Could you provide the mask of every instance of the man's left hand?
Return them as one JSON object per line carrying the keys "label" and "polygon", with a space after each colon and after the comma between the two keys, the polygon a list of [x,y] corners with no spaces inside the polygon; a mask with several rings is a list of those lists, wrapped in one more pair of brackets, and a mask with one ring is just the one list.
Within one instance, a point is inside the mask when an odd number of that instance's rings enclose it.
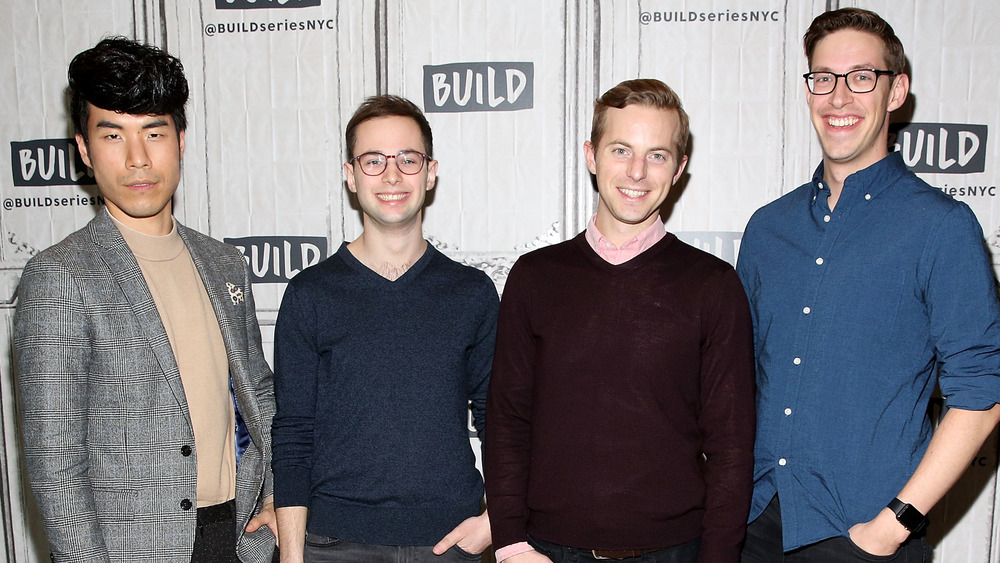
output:
{"label": "man's left hand", "polygon": [[263,526],[267,526],[274,535],[277,543],[278,531],[277,522],[273,502],[264,505],[259,514],[252,518],[245,527],[245,531],[249,533],[257,530]]}
{"label": "man's left hand", "polygon": [[878,556],[889,556],[895,554],[899,547],[909,536],[909,531],[897,521],[894,513],[886,507],[872,521],[856,524],[849,529],[850,539],[861,549],[870,554]]}
{"label": "man's left hand", "polygon": [[433,553],[440,556],[456,544],[461,549],[471,554],[478,554],[483,552],[492,542],[488,512],[484,513],[478,516],[469,518],[462,522],[433,547]]}

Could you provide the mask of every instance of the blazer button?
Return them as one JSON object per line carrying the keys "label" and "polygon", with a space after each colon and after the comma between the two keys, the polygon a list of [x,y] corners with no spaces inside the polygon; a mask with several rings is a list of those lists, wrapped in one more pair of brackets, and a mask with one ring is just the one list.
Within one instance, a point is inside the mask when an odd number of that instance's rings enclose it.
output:
{"label": "blazer button", "polygon": [[186,511],[191,509],[193,505],[191,501],[188,499],[183,499],[180,503],[180,507],[184,510]]}
{"label": "blazer button", "polygon": [[183,445],[180,450],[182,455],[182,456],[186,457],[190,456],[192,452],[192,448],[188,445]]}

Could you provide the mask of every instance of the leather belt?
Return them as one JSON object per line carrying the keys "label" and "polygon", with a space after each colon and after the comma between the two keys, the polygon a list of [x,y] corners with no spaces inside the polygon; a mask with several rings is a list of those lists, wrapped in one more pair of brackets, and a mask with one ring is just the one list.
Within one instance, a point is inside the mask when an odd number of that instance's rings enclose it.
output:
{"label": "leather belt", "polygon": [[622,549],[617,550],[590,550],[595,559],[614,560],[621,560],[630,558],[639,557],[650,551],[651,550]]}

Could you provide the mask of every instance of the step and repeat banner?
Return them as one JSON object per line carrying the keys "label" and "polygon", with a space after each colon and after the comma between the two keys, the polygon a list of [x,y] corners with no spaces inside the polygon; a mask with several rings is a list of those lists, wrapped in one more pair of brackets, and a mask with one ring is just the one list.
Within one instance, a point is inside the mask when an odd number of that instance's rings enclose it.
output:
{"label": "step and repeat banner", "polygon": [[[563,0],[48,0],[0,5],[0,57],[2,61],[0,137],[10,151],[0,162],[0,425],[0,502],[3,544],[9,562],[48,561],[48,555],[21,461],[10,335],[20,269],[30,257],[87,223],[105,205],[75,147],[65,99],[66,67],[73,56],[108,35],[124,35],[163,47],[183,61],[191,87],[182,182],[173,205],[178,221],[239,247],[250,265],[266,348],[286,281],[361,233],[360,211],[345,187],[343,128],[364,97],[385,92],[408,97],[425,111],[433,128],[440,174],[425,214],[425,235],[441,252],[488,272],[501,291],[513,260],[527,251],[570,238],[582,230],[596,208],[596,192],[583,157],[595,97],[623,79],[655,76],[677,89],[691,118],[692,139],[688,169],[663,209],[667,229],[692,244],[734,263],[747,219],[759,207],[807,181],[822,155],[807,113],[802,73],[807,71],[800,38],[811,20],[824,10],[855,5],[877,11],[891,23],[902,40],[912,67],[911,101],[895,115],[891,140],[913,170],[939,189],[969,204],[978,216],[996,264],[1000,264],[1000,194],[996,188],[1000,155],[990,132],[999,126],[1000,3],[971,0],[920,3],[916,0]],[[937,563],[999,561],[996,435],[991,438],[958,485],[930,515]]]}

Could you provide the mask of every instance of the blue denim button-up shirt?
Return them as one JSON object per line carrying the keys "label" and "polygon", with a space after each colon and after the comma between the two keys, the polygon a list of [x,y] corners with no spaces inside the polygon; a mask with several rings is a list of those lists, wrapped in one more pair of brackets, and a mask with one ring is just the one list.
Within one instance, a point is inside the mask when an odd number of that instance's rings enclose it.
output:
{"label": "blue denim button-up shirt", "polygon": [[981,411],[1000,401],[1000,317],[996,287],[981,228],[969,207],[933,188],[907,170],[897,152],[847,178],[835,210],[829,209],[822,163],[808,183],[757,211],[749,222],[741,246],[737,269],[749,297],[754,323],[758,389],[758,427],[755,451],[755,488],[750,520],[757,518],[776,492],[780,498],[785,551],[835,536],[845,536],[852,525],[872,519],[899,492],[921,460],[933,430],[926,411],[939,371],[939,384],[949,407]]}

